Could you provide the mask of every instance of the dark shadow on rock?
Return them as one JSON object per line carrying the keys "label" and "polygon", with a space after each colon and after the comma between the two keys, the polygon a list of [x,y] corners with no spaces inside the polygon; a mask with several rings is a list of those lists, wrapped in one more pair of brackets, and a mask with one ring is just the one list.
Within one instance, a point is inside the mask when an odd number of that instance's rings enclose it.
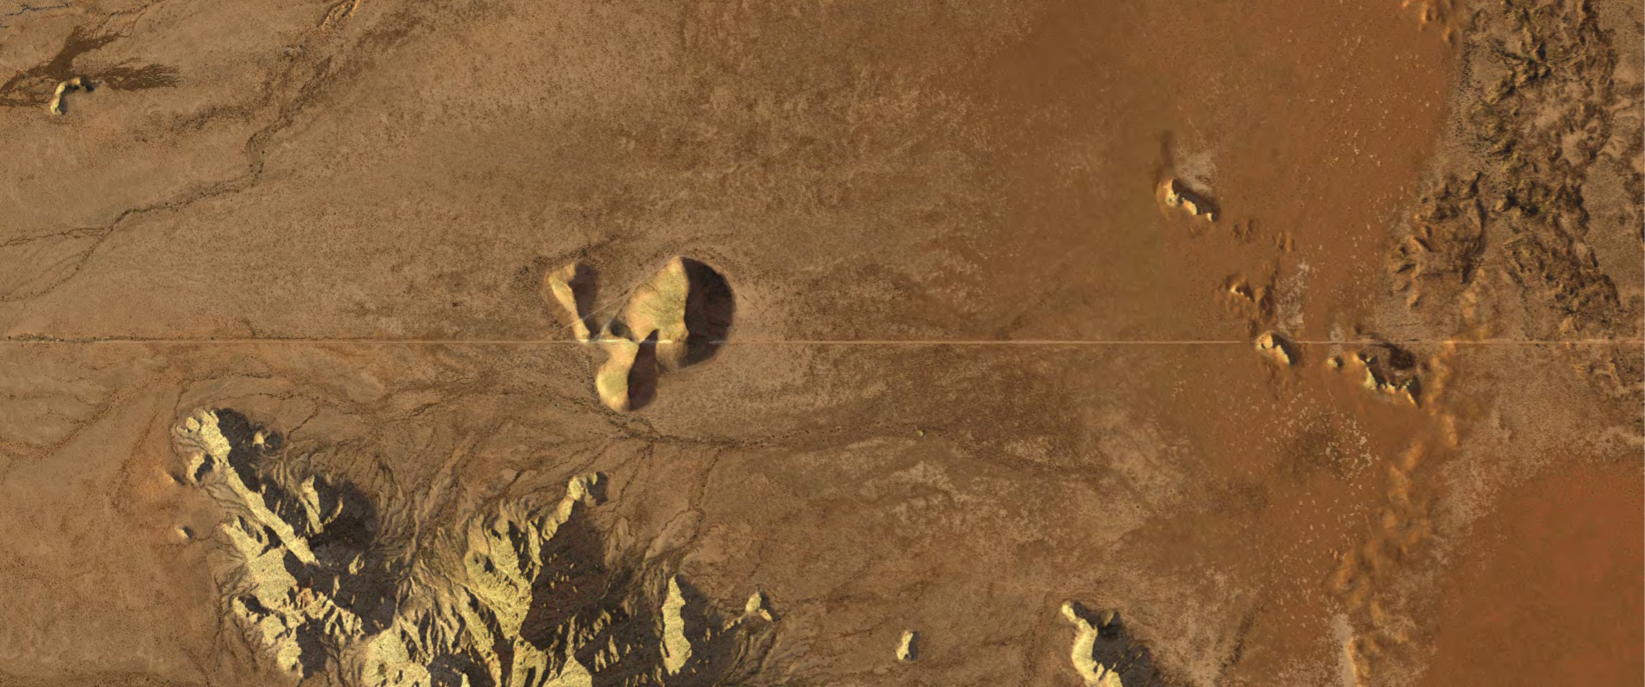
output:
{"label": "dark shadow on rock", "polygon": [[336,483],[324,477],[318,476],[313,479],[323,525],[321,531],[311,534],[310,547],[323,565],[346,566],[352,559],[367,552],[381,530],[377,507],[365,493],[351,483]]}
{"label": "dark shadow on rock", "polygon": [[252,491],[260,491],[262,480],[257,468],[262,451],[254,445],[254,437],[257,429],[244,414],[228,409],[217,409],[218,429],[230,445],[228,460],[231,467],[242,482]]}
{"label": "dark shadow on rock", "polygon": [[[308,534],[310,548],[316,559],[315,565],[304,565],[292,558],[288,559],[288,571],[300,586],[325,593],[340,607],[358,616],[364,629],[374,632],[391,626],[398,608],[397,588],[402,575],[377,544],[380,528],[377,508],[357,487],[348,483],[334,485],[327,479],[315,477],[315,488],[320,497],[321,513],[324,520],[320,531]],[[282,517],[300,533],[309,529],[308,523],[293,523],[291,517],[282,512]],[[282,494],[282,501],[293,498],[288,494]]]}
{"label": "dark shadow on rock", "polygon": [[1413,402],[1420,403],[1422,391],[1421,372],[1416,356],[1410,351],[1395,344],[1381,341],[1364,348],[1356,354],[1365,365],[1375,383],[1386,390],[1402,390],[1408,392]]}
{"label": "dark shadow on rock", "polygon": [[467,654],[440,656],[434,659],[429,666],[430,676],[430,687],[497,687],[490,675],[481,665],[481,659],[471,653]]}
{"label": "dark shadow on rock", "polygon": [[584,324],[591,332],[598,332],[600,328],[593,320],[595,304],[598,292],[597,287],[598,272],[592,267],[580,262],[575,264],[573,276],[567,283],[571,289],[576,310],[572,317]]}
{"label": "dark shadow on rock", "polygon": [[[672,263],[630,292],[650,286],[646,298],[667,298],[660,311],[645,315],[636,312],[642,325],[663,327],[671,338],[678,335],[677,329],[684,328],[684,342],[679,349],[667,344],[667,355],[659,357],[656,350],[662,331],[638,331],[626,319],[635,303],[612,303],[602,308],[596,304],[598,274],[594,268],[577,262],[543,276],[542,297],[553,305],[569,328],[586,327],[590,341],[625,339],[641,346],[628,373],[626,399],[601,397],[608,406],[621,411],[633,411],[646,407],[655,399],[658,376],[713,358],[726,343],[735,318],[735,297],[727,279],[707,263],[678,256],[678,273]],[[650,318],[667,313],[677,306],[681,321],[654,321]],[[616,307],[620,314],[608,316],[593,311]],[[563,319],[567,308],[575,309],[569,321]],[[684,277],[684,293],[680,294],[679,278]],[[565,302],[566,289],[570,290],[571,305]],[[660,304],[652,303],[643,307],[655,308]]]}
{"label": "dark shadow on rock", "polygon": [[1194,214],[1213,218],[1222,216],[1220,206],[1206,193],[1202,189],[1191,186],[1181,179],[1171,180],[1182,204],[1192,204],[1194,208]]}
{"label": "dark shadow on rock", "polygon": [[[608,559],[609,541],[583,508],[575,508],[557,528],[536,540],[515,508],[500,508],[485,523],[499,528],[521,563],[535,569],[519,634],[504,628],[495,608],[459,586],[448,602],[463,605],[484,628],[472,641],[490,636],[490,647],[450,636],[426,658],[431,686],[503,687],[489,677],[494,667],[504,675],[530,675],[531,685],[559,673],[559,662],[515,666],[526,657],[515,640],[523,640],[552,658],[571,654],[592,676],[592,684],[602,686],[649,684],[691,685],[742,684],[762,670],[775,634],[772,623],[729,624],[715,606],[675,573],[679,560],[646,560],[636,551],[622,551],[617,559]],[[337,672],[339,657],[348,644],[394,628],[397,621],[411,621],[416,637],[434,637],[459,620],[437,606],[406,617],[401,597],[447,587],[422,585],[407,564],[386,554],[384,509],[404,504],[374,500],[352,482],[273,461],[265,463],[269,433],[260,445],[253,440],[260,428],[240,413],[219,408],[217,418],[234,451],[245,450],[233,469],[259,479],[262,499],[308,545],[316,561],[308,564],[287,548],[282,565],[295,581],[297,600],[325,598],[362,621],[352,636],[338,638],[336,625],[303,621],[293,627],[303,679]],[[670,579],[677,579],[688,602],[682,612],[692,648],[692,660],[677,674],[664,677],[661,654],[664,601]],[[252,594],[233,593],[256,619],[275,614]],[[557,493],[550,503],[537,505],[529,517],[540,518],[562,503]],[[654,371],[655,337],[647,340],[645,368]],[[592,501],[599,502],[606,482],[602,479],[590,483]],[[259,534],[272,541],[282,536],[265,526]],[[238,526],[249,531],[260,526],[241,516]]]}
{"label": "dark shadow on rock", "polygon": [[1118,673],[1125,687],[1166,687],[1171,684],[1156,669],[1150,649],[1131,634],[1122,618],[1116,612],[1106,626],[1100,627],[1093,651],[1096,660]]}
{"label": "dark shadow on rock", "polygon": [[713,357],[724,344],[734,320],[735,302],[732,290],[727,280],[715,270],[704,263],[691,259],[682,259],[689,286],[684,312],[685,325],[689,335],[686,354],[682,365],[692,365]]}
{"label": "dark shadow on rock", "polygon": [[1284,361],[1287,365],[1294,366],[1303,364],[1303,352],[1300,346],[1288,337],[1277,333],[1270,333],[1272,345],[1284,355]]}
{"label": "dark shadow on rock", "polygon": [[538,576],[532,586],[530,607],[522,623],[520,634],[522,639],[541,649],[554,645],[560,638],[555,636],[568,621],[592,610],[597,612],[601,599],[577,591],[608,588],[610,574],[604,563],[605,541],[581,512],[574,512],[572,518],[560,526],[553,537],[546,542],[541,554],[544,568],[552,568],[556,574]]}
{"label": "dark shadow on rock", "polygon": [[[260,445],[255,439],[261,429],[242,413],[229,409],[217,409],[218,428],[230,445],[228,461],[235,474],[250,489],[260,493],[265,506],[307,542],[316,562],[307,565],[289,554],[286,559],[287,570],[302,587],[326,593],[335,603],[358,616],[367,630],[380,631],[392,623],[398,606],[396,590],[399,577],[377,543],[381,528],[378,506],[353,483],[334,481],[322,475],[312,475],[319,522],[311,521],[297,488],[272,475],[262,461],[282,445],[277,434],[266,432]],[[271,530],[266,536],[277,538]]]}
{"label": "dark shadow on rock", "polygon": [[1417,364],[1416,356],[1410,351],[1393,343],[1380,341],[1365,348],[1367,363],[1378,363],[1391,372],[1401,373],[1413,370]]}
{"label": "dark shadow on rock", "polygon": [[681,670],[681,684],[696,685],[714,684],[716,678],[726,672],[735,657],[723,649],[707,631],[721,626],[723,622],[714,612],[708,599],[693,585],[682,577],[675,578],[684,602],[680,614],[686,630],[685,634],[693,649],[692,657]]}
{"label": "dark shadow on rock", "polygon": [[628,374],[627,390],[629,411],[641,409],[655,400],[659,373],[656,349],[658,336],[654,330],[641,344]]}
{"label": "dark shadow on rock", "polygon": [[312,624],[304,624],[297,629],[296,639],[299,649],[298,661],[303,675],[308,676],[316,675],[322,672],[326,666],[331,654],[325,643],[325,635],[322,627]]}
{"label": "dark shadow on rock", "polygon": [[1170,687],[1173,683],[1168,680],[1156,669],[1151,652],[1145,644],[1131,634],[1118,612],[1113,610],[1093,611],[1078,603],[1072,603],[1073,614],[1098,630],[1091,655],[1098,663],[1119,674],[1122,682],[1126,687]]}
{"label": "dark shadow on rock", "polygon": [[[533,584],[531,605],[522,624],[521,638],[549,655],[562,655],[567,652],[590,672],[595,686],[648,684],[659,648],[655,631],[661,620],[657,605],[649,600],[638,580],[643,576],[636,565],[605,565],[606,541],[593,524],[579,512],[562,525],[543,550],[543,566],[558,571],[553,575],[540,575]],[[609,656],[608,647],[613,645],[625,648],[618,656]]]}
{"label": "dark shadow on rock", "polygon": [[380,631],[390,626],[393,622],[399,606],[397,591],[402,574],[373,550],[365,556],[358,574],[346,574],[346,568],[341,571],[326,569],[327,575],[318,579],[334,576],[336,592],[331,597],[338,606],[355,614],[361,619],[363,628],[372,632]]}

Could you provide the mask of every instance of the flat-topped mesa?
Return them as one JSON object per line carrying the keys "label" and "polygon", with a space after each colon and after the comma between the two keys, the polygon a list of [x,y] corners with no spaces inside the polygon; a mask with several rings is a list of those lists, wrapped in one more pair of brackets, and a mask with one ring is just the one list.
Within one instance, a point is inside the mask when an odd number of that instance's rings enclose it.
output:
{"label": "flat-topped mesa", "polygon": [[1215,222],[1217,213],[1214,203],[1205,195],[1191,190],[1180,179],[1170,178],[1162,184],[1163,199],[1167,206],[1184,209],[1193,217],[1205,219],[1206,221]]}
{"label": "flat-topped mesa", "polygon": [[715,354],[729,332],[735,307],[729,285],[715,270],[696,260],[676,256],[632,292],[607,322],[598,324],[593,306],[595,271],[576,262],[544,275],[544,297],[560,310],[562,319],[578,340],[598,346],[606,355],[595,377],[596,394],[607,407],[620,412],[640,409],[654,398],[658,375],[704,361]]}

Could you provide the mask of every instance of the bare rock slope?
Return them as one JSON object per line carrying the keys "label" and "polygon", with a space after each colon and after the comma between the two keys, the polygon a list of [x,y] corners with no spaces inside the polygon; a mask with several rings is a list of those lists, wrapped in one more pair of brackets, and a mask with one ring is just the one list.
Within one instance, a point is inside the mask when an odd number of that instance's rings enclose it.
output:
{"label": "bare rock slope", "polygon": [[279,436],[265,433],[233,410],[203,410],[188,417],[173,430],[177,449],[189,464],[186,479],[206,491],[227,515],[212,537],[219,542],[217,577],[228,620],[270,665],[297,678],[325,673],[341,684],[378,686],[569,687],[576,685],[711,684],[755,669],[772,624],[761,599],[752,612],[732,617],[706,605],[684,579],[659,566],[607,566],[603,540],[582,514],[603,501],[600,474],[572,478],[562,497],[551,501],[510,500],[433,530],[404,527],[352,485],[301,471],[281,450]]}

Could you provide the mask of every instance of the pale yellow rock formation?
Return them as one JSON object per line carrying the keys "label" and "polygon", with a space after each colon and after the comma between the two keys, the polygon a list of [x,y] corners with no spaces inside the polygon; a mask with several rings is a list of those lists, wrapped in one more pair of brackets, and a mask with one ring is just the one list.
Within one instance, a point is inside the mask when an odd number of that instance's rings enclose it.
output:
{"label": "pale yellow rock formation", "polygon": [[578,341],[585,342],[590,341],[591,333],[587,319],[592,314],[583,312],[579,304],[579,295],[576,291],[576,281],[581,267],[575,261],[545,275],[544,280],[552,300],[562,308],[564,319]]}
{"label": "pale yellow rock formation", "polygon": [[896,659],[901,662],[911,662],[917,660],[918,656],[918,644],[919,633],[913,630],[905,630],[902,634],[896,652]]}
{"label": "pale yellow rock formation", "polygon": [[678,674],[690,660],[692,656],[692,646],[686,635],[685,621],[682,612],[686,604],[677,576],[669,579],[668,594],[663,605],[663,633],[662,654],[664,667],[670,675]]}
{"label": "pale yellow rock formation", "polygon": [[1293,357],[1294,345],[1282,336],[1274,332],[1265,332],[1257,338],[1255,343],[1257,350],[1273,361],[1283,366],[1290,366],[1296,363]]}
{"label": "pale yellow rock formation", "polygon": [[54,93],[49,105],[51,113],[59,116],[65,114],[64,103],[64,98],[67,93],[82,90],[90,91],[90,85],[80,77],[75,77],[58,83],[54,90]]}
{"label": "pale yellow rock formation", "polygon": [[1361,386],[1369,391],[1384,394],[1393,399],[1416,405],[1421,405],[1423,388],[1422,372],[1425,367],[1408,358],[1401,364],[1395,364],[1397,358],[1404,357],[1403,352],[1388,345],[1372,345],[1357,351],[1346,359],[1336,358],[1331,367],[1346,374],[1359,376]]}
{"label": "pale yellow rock formation", "polygon": [[[640,395],[650,393],[651,389],[640,389],[634,384],[653,384],[658,373],[676,370],[687,364],[693,334],[687,324],[687,308],[692,286],[685,258],[675,257],[631,293],[611,318],[594,334],[590,328],[595,313],[583,312],[576,281],[583,278],[583,267],[574,262],[544,276],[549,299],[558,307],[578,340],[594,344],[606,354],[596,374],[595,386],[598,396],[607,407],[623,413],[635,408]],[[640,369],[636,366],[656,366]]]}
{"label": "pale yellow rock formation", "polygon": [[[597,342],[608,355],[597,374],[597,390],[602,401],[613,410],[626,411],[632,408],[636,392],[630,382],[636,378],[634,368],[636,364],[655,364],[657,370],[639,370],[639,378],[653,380],[658,372],[676,370],[684,363],[690,335],[686,325],[686,302],[690,286],[682,258],[674,258],[632,293],[614,318],[601,330]],[[650,347],[649,355],[641,347]]]}
{"label": "pale yellow rock formation", "polygon": [[743,615],[743,619],[758,618],[770,622],[775,619],[767,606],[767,602],[765,596],[762,591],[756,590],[749,598],[745,604]]}
{"label": "pale yellow rock formation", "polygon": [[1185,210],[1192,216],[1214,222],[1216,218],[1215,211],[1207,199],[1189,190],[1184,183],[1177,179],[1173,178],[1164,182],[1162,190],[1165,203],[1171,207],[1179,207]]}
{"label": "pale yellow rock formation", "polygon": [[654,337],[658,364],[669,370],[677,369],[684,359],[690,334],[686,325],[686,302],[690,286],[683,259],[676,257],[633,292],[613,320],[602,333],[602,340],[624,333],[621,337],[633,342],[642,342]]}
{"label": "pale yellow rock formation", "polygon": [[189,461],[191,466],[206,465],[211,474],[221,475],[226,473],[230,476],[220,482],[231,490],[236,499],[236,505],[243,506],[259,526],[273,532],[279,540],[275,544],[286,547],[301,563],[314,564],[315,558],[304,539],[296,535],[289,524],[270,511],[261,495],[254,493],[240,480],[234,477],[228,462],[229,442],[220,432],[215,414],[208,411],[187,420],[182,438],[199,451]]}
{"label": "pale yellow rock formation", "polygon": [[602,335],[599,345],[606,352],[606,359],[596,373],[595,383],[597,395],[606,406],[618,412],[625,412],[631,409],[633,396],[630,387],[630,380],[634,365],[641,351],[641,344],[621,338],[607,338]]}
{"label": "pale yellow rock formation", "polygon": [[593,675],[580,663],[573,658],[567,662],[566,666],[559,675],[548,681],[543,683],[542,687],[593,687],[594,683]]}
{"label": "pale yellow rock formation", "polygon": [[[333,661],[347,686],[404,687],[460,683],[467,679],[452,671],[452,661],[469,662],[499,687],[590,686],[601,672],[644,677],[648,684],[701,680],[713,656],[736,656],[737,632],[686,626],[703,616],[699,610],[688,611],[680,577],[668,577],[666,599],[645,611],[645,595],[602,601],[603,585],[581,582],[600,560],[573,556],[560,532],[584,509],[600,503],[601,478],[596,472],[569,480],[563,498],[543,508],[508,500],[431,543],[453,545],[449,555],[438,548],[403,578],[387,577],[356,554],[352,560],[337,560],[334,548],[319,556],[308,541],[333,526],[349,507],[330,493],[339,488],[312,477],[278,484],[273,476],[250,477],[241,451],[259,451],[252,435],[225,437],[217,412],[203,410],[185,419],[173,430],[178,452],[191,467],[187,478],[207,492],[227,513],[217,532],[225,559],[219,585],[245,639],[279,669],[302,677]],[[585,608],[552,626],[537,625],[532,638],[526,637],[528,620],[548,593],[555,608]],[[362,605],[359,599],[375,585],[393,595],[386,606]],[[746,617],[771,618],[758,591],[744,609]],[[635,643],[636,634],[615,627],[648,628],[661,619],[661,632]],[[327,648],[322,656],[314,652],[316,643]]]}
{"label": "pale yellow rock formation", "polygon": [[[1095,657],[1095,646],[1102,624],[1100,620],[1095,623],[1088,619],[1089,615],[1077,601],[1067,601],[1062,607],[1063,616],[1075,626],[1076,633],[1071,652],[1071,662],[1087,687],[1123,687],[1120,677],[1113,669],[1098,662]],[[1108,616],[1108,621],[1112,622],[1112,616]]]}

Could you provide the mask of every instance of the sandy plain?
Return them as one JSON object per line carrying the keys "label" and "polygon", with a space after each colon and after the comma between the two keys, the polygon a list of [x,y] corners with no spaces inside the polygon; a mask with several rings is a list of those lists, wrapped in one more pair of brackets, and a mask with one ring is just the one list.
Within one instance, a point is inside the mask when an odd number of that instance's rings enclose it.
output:
{"label": "sandy plain", "polygon": [[[1626,2],[916,2],[696,3],[485,0],[189,3],[166,1],[0,5],[0,674],[0,685],[1280,685],[1639,684],[1645,677],[1645,364],[1641,8]],[[721,291],[652,280],[672,264],[702,264],[725,281]],[[557,295],[553,276],[573,264],[593,276],[572,305]],[[713,344],[672,359],[657,331]],[[620,354],[619,387],[595,381]]]}

